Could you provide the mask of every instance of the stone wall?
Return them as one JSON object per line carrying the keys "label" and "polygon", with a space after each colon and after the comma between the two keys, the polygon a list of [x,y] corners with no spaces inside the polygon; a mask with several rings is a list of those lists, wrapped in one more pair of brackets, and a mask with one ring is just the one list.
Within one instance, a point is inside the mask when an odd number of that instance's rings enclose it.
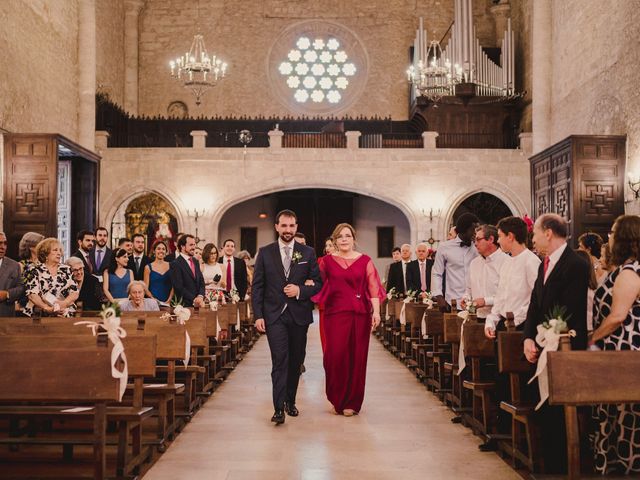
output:
{"label": "stone wall", "polygon": [[[409,48],[412,44],[419,17],[423,15],[429,38],[442,38],[453,19],[453,0],[373,0],[368,2],[331,0],[320,2],[306,0],[294,2],[282,0],[253,0],[241,3],[218,0],[199,3],[200,22],[195,2],[184,0],[154,0],[148,1],[140,16],[140,60],[139,113],[147,115],[166,115],[168,105],[175,100],[186,103],[192,115],[286,115],[292,113],[270,91],[267,69],[267,60],[273,43],[281,32],[297,22],[318,19],[340,24],[359,38],[368,55],[369,69],[365,92],[345,113],[350,115],[385,116],[390,115],[396,120],[406,119],[408,112],[408,89],[405,72],[409,64]],[[217,54],[230,63],[228,77],[206,95],[203,105],[197,110],[192,95],[169,77],[169,61],[189,50],[195,30],[201,30],[209,52]],[[481,43],[486,46],[496,46],[495,29],[490,11],[491,0],[474,0],[474,17]]]}
{"label": "stone wall", "polygon": [[97,90],[108,95],[111,100],[120,106],[124,105],[124,0],[96,0],[96,76]]}
{"label": "stone wall", "polygon": [[13,132],[35,132],[60,133],[73,140],[78,140],[78,0],[2,0],[0,7],[0,128]]}

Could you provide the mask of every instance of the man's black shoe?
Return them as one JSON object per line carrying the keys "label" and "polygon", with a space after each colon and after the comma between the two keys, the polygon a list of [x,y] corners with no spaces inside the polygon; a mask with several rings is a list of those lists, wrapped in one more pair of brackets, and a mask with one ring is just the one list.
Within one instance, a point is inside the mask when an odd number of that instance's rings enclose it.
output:
{"label": "man's black shoe", "polygon": [[485,452],[496,451],[497,449],[497,442],[494,440],[489,440],[484,443],[478,446],[479,450]]}
{"label": "man's black shoe", "polygon": [[295,404],[291,405],[289,404],[285,404],[285,410],[287,414],[288,415],[292,417],[296,417],[299,415],[299,411],[296,407]]}
{"label": "man's black shoe", "polygon": [[275,423],[277,425],[283,424],[285,421],[285,415],[283,410],[275,410],[274,414],[271,419],[271,422]]}

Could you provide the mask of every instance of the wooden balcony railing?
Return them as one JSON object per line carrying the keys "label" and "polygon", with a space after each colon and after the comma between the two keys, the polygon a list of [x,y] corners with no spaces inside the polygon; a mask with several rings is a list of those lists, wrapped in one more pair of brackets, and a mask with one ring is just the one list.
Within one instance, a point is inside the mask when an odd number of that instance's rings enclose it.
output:
{"label": "wooden balcony railing", "polygon": [[344,133],[330,133],[310,132],[288,133],[285,132],[282,146],[285,148],[346,148],[347,141]]}

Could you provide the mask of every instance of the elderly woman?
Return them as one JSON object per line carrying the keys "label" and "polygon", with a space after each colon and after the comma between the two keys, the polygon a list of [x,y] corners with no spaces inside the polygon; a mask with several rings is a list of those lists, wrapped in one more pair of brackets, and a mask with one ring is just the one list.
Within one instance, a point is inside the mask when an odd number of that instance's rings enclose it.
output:
{"label": "elderly woman", "polygon": [[[595,345],[604,350],[625,350],[640,351],[640,217],[633,215],[624,215],[617,218],[612,228],[609,239],[611,254],[611,263],[616,266],[595,293],[593,318],[595,330],[589,342],[590,346]],[[599,425],[595,437],[594,449],[596,470],[602,474],[614,473],[621,474],[640,473],[640,464],[637,460],[640,456],[640,404],[621,404],[617,405],[599,405],[594,410],[594,415]]]}
{"label": "elderly woman", "polygon": [[[31,276],[31,270],[37,263],[37,256],[35,250],[38,243],[45,238],[43,235],[35,232],[27,232],[22,237],[19,243],[18,250],[19,261],[23,278],[23,283],[26,283],[27,279]],[[26,295],[22,295],[18,300],[22,308],[26,307],[27,301]]]}
{"label": "elderly woman", "polygon": [[71,268],[67,265],[61,264],[62,252],[62,246],[56,238],[46,238],[37,244],[36,249],[38,264],[31,269],[31,274],[26,281],[25,288],[28,301],[23,313],[28,316],[32,315],[36,306],[44,312],[64,316],[71,316],[75,311],[74,303],[79,295],[77,283],[72,278]]}
{"label": "elderly woman", "polygon": [[159,307],[158,303],[155,299],[145,298],[146,284],[142,281],[134,281],[129,284],[127,291],[128,291],[128,300],[123,301],[120,305],[121,311],[159,311]]}
{"label": "elderly woman", "polygon": [[85,275],[84,264],[80,258],[73,256],[67,259],[65,263],[71,268],[72,276],[78,287],[79,295],[76,302],[79,308],[81,307],[84,310],[100,310],[102,306],[103,293],[101,283],[92,275]]}

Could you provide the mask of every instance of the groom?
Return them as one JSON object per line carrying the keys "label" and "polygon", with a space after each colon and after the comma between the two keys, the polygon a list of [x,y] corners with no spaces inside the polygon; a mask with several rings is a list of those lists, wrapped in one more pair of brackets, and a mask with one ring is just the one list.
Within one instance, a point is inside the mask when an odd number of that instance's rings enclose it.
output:
{"label": "groom", "polygon": [[[252,305],[256,320],[255,325],[258,331],[267,334],[272,360],[273,400],[275,411],[271,421],[279,425],[285,422],[285,411],[290,416],[298,416],[299,412],[295,404],[301,366],[305,356],[308,326],[313,322],[312,314],[313,306],[310,298],[321,290],[321,280],[317,260],[313,249],[294,241],[294,236],[297,230],[297,216],[292,210],[283,210],[277,214],[275,228],[279,237],[277,241],[260,249],[256,258],[252,290]],[[304,285],[307,280],[313,280],[313,286]]]}

